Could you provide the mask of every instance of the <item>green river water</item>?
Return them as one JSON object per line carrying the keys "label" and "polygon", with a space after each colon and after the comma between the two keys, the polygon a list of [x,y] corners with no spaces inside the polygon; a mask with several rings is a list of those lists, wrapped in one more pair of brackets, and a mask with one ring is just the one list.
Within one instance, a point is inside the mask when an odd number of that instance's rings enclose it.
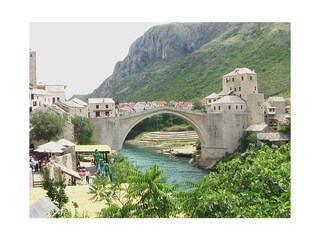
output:
{"label": "green river water", "polygon": [[[189,181],[196,182],[203,177],[209,173],[209,171],[200,169],[189,164],[189,158],[171,158],[163,154],[159,154],[160,150],[155,148],[149,147],[142,147],[134,145],[128,144],[124,144],[124,145],[120,153],[125,156],[131,164],[133,164],[136,168],[142,172],[144,172],[148,169],[154,165],[156,165],[163,170],[163,174],[166,178],[169,185],[171,185],[185,181]],[[179,190],[184,190],[189,187],[183,184],[182,184]]]}

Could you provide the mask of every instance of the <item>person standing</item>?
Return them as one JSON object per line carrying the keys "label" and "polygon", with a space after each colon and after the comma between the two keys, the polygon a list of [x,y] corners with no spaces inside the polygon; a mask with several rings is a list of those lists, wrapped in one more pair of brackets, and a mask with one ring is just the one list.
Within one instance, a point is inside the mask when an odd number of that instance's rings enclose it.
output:
{"label": "person standing", "polygon": [[86,172],[86,181],[88,185],[89,183],[89,178],[91,174],[90,173],[88,169]]}
{"label": "person standing", "polygon": [[99,149],[95,149],[94,158],[95,162],[96,172],[99,173],[100,171],[100,163],[99,165],[100,158],[100,154],[98,150]]}
{"label": "person standing", "polygon": [[105,166],[104,161],[105,160],[101,159],[99,161],[99,166],[100,170],[99,174],[100,176],[104,176],[104,164]]}
{"label": "person standing", "polygon": [[104,166],[105,177],[106,175],[108,179],[108,182],[111,182],[112,181],[112,177],[110,169],[109,162],[110,161],[106,160]]}

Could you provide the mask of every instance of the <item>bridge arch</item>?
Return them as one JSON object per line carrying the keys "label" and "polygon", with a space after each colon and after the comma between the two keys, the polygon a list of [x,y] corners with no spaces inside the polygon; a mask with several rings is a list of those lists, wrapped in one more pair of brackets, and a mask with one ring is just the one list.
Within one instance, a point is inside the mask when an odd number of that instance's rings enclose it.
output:
{"label": "bridge arch", "polygon": [[177,116],[181,118],[190,124],[194,129],[198,135],[202,146],[206,144],[205,139],[206,141],[204,125],[205,121],[205,116],[203,113],[186,110],[177,109],[173,107],[162,107],[143,111],[135,114],[124,117],[120,117],[120,124],[121,128],[119,137],[120,143],[120,148],[122,148],[125,139],[134,126],[135,126],[142,121],[153,116],[163,114],[165,113],[170,114]]}

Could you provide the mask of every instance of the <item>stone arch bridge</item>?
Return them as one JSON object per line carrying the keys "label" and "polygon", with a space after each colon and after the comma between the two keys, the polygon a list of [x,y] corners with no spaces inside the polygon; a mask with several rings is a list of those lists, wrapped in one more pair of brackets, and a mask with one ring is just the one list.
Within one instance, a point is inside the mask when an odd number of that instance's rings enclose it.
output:
{"label": "stone arch bridge", "polygon": [[227,152],[233,152],[239,145],[244,131],[248,125],[248,112],[212,112],[204,113],[195,111],[185,110],[173,107],[165,106],[142,111],[127,116],[100,118],[93,118],[89,120],[95,127],[94,134],[99,144],[107,144],[114,150],[119,151],[122,147],[126,137],[133,127],[145,119],[159,114],[168,113],[180,117],[192,125],[192,126],[197,133],[201,142],[201,158],[197,161],[199,166],[203,168],[209,168],[213,166],[219,158],[223,156]]}

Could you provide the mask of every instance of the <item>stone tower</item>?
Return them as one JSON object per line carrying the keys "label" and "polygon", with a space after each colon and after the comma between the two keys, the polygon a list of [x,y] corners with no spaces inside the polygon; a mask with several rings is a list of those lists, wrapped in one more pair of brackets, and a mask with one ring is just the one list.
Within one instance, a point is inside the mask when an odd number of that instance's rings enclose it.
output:
{"label": "stone tower", "polygon": [[29,50],[29,85],[31,86],[28,86],[32,89],[36,88],[37,84],[36,71],[36,52],[30,49]]}
{"label": "stone tower", "polygon": [[247,103],[248,119],[248,124],[256,124],[264,122],[264,110],[263,106],[264,100],[264,96],[258,92],[257,76],[255,72],[247,68],[236,68],[235,70],[223,76],[223,92],[228,93],[239,96],[241,98]]}

